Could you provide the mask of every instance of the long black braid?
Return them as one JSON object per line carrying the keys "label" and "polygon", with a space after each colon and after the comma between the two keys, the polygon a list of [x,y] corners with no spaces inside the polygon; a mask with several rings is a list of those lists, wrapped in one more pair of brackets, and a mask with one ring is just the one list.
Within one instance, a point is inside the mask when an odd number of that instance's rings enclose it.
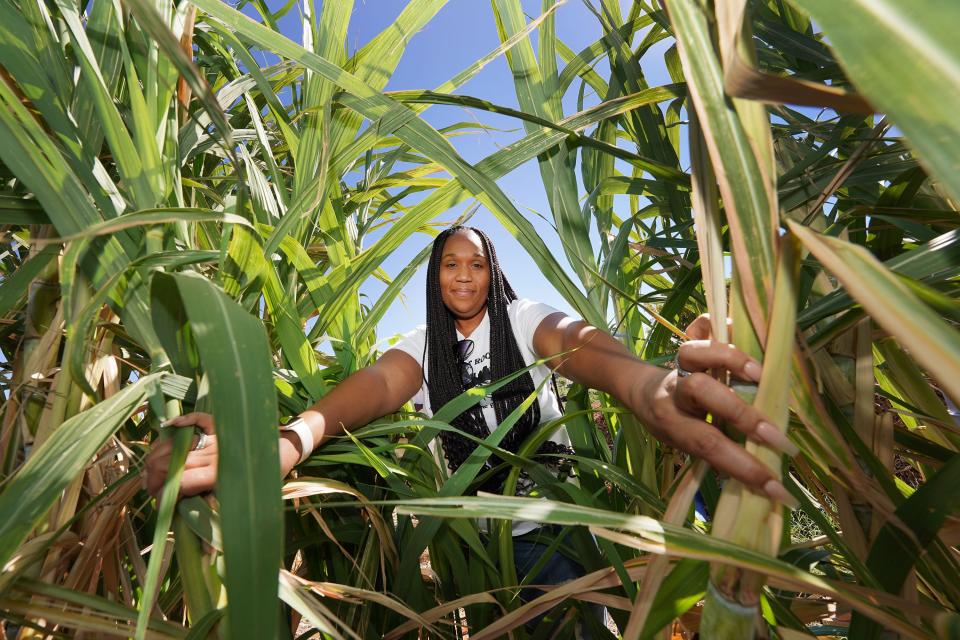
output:
{"label": "long black braid", "polygon": [[[498,380],[526,367],[508,318],[507,305],[518,298],[502,272],[492,242],[483,231],[470,227],[456,226],[443,231],[434,242],[427,275],[427,343],[428,347],[427,378],[431,407],[439,408],[465,391],[455,347],[457,339],[454,317],[442,301],[439,275],[445,242],[454,233],[473,231],[480,239],[488,260],[490,279],[486,312],[489,316],[490,330],[490,363],[492,380]],[[491,394],[498,425],[536,390],[528,371]],[[501,442],[501,447],[514,452],[540,423],[540,404],[535,400]],[[440,438],[451,470],[457,469],[477,446],[458,434],[442,432]],[[453,426],[480,438],[486,438],[490,433],[479,405],[475,405],[452,420]],[[501,473],[484,484],[485,489],[499,491],[505,474]],[[491,466],[500,461],[491,459]]]}

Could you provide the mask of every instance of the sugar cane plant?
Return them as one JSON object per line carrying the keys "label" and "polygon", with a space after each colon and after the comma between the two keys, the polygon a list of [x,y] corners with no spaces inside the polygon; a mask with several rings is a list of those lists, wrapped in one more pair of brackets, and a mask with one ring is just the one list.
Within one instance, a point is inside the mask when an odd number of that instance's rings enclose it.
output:
{"label": "sugar cane plant", "polygon": [[[415,91],[384,91],[409,39],[445,7],[445,0],[410,0],[390,26],[355,52],[345,46],[353,0],[300,3],[302,37],[294,42],[277,25],[296,6],[256,2],[236,8],[216,0],[5,0],[0,6],[0,222],[3,226],[0,345],[5,373],[0,445],[0,637],[293,638],[306,629],[325,638],[526,636],[526,622],[544,611],[571,637],[581,601],[601,601],[624,639],[700,632],[702,638],[960,638],[959,434],[953,408],[960,396],[958,203],[960,199],[960,53],[952,33],[960,8],[948,0],[688,0],[585,1],[597,39],[579,52],[563,43],[554,20],[566,7],[544,0],[535,16],[517,0],[492,0],[490,16],[501,44],[442,85]],[[375,358],[385,339],[375,326],[427,256],[422,250],[397,275],[384,272],[383,261],[412,236],[427,246],[435,229],[484,206],[512,233],[577,314],[613,333],[641,358],[666,363],[691,319],[709,310],[714,337],[732,341],[766,363],[758,388],[734,382],[801,450],[789,459],[750,442],[744,445],[784,478],[800,506],[792,513],[657,442],[612,400],[572,386],[563,419],[576,447],[577,484],[556,481],[533,456],[543,431],[515,455],[480,441],[478,447],[537,478],[543,499],[469,495],[479,464],[450,479],[426,446],[475,397],[461,397],[426,421],[409,409],[319,448],[294,476],[279,481],[275,425]],[[177,472],[154,502],[140,486],[140,461],[164,420],[196,407],[214,413],[223,436],[217,496],[177,500]],[[574,550],[589,574],[523,605],[517,600],[509,519],[565,524],[557,544]],[[483,127],[465,123],[437,131],[421,113],[448,105],[503,114],[518,120],[518,140],[472,165],[457,154],[454,137]],[[554,252],[498,186],[498,179],[530,160],[538,165],[561,252]],[[514,78],[516,108],[457,91],[488,64],[506,64]],[[389,284],[380,299],[367,301],[358,292],[370,277]],[[182,466],[191,433],[177,433],[173,466]],[[652,67],[665,68],[671,83],[651,86]],[[475,517],[502,523],[482,535]]]}

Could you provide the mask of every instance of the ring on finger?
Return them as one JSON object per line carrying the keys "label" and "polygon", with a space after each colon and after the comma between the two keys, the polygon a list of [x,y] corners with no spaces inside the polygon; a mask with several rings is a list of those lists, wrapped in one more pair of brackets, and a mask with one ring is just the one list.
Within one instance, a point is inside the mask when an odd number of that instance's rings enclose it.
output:
{"label": "ring on finger", "polygon": [[192,451],[199,451],[203,449],[207,444],[208,437],[206,433],[202,432],[199,435],[198,440],[196,444],[192,449]]}
{"label": "ring on finger", "polygon": [[679,351],[677,351],[673,360],[675,368],[679,377],[686,377],[691,376],[692,372],[683,368],[679,362]]}

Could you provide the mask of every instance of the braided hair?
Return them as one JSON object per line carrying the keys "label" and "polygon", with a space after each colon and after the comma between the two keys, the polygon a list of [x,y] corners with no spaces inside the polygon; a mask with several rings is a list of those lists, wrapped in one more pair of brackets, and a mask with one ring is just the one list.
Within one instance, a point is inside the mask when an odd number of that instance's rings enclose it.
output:
{"label": "braided hair", "polygon": [[[431,407],[439,408],[465,391],[455,347],[458,340],[454,317],[442,300],[439,276],[445,242],[455,233],[473,232],[479,237],[489,264],[490,280],[486,309],[490,325],[490,363],[492,380],[499,380],[527,366],[516,342],[506,307],[518,297],[502,272],[492,242],[482,230],[457,225],[444,231],[435,239],[428,268],[426,301],[428,360],[425,366]],[[498,425],[536,390],[532,377],[527,372],[512,380],[491,395]],[[541,416],[539,402],[534,401],[499,445],[514,453],[539,424]],[[450,470],[457,470],[477,446],[457,433],[442,432],[440,437]],[[450,421],[460,430],[480,438],[486,438],[490,433],[480,406],[475,405]],[[506,472],[496,475],[483,485],[485,489],[499,491]],[[492,456],[487,466],[497,464],[500,460]]]}

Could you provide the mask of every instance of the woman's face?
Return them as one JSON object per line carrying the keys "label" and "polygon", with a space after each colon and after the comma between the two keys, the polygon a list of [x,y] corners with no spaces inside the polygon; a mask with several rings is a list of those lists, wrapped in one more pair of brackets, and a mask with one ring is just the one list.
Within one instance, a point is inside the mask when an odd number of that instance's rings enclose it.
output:
{"label": "woman's face", "polygon": [[442,299],[445,305],[456,318],[458,327],[462,333],[464,328],[471,330],[477,326],[482,319],[487,302],[490,279],[490,266],[481,241],[478,235],[472,231],[458,231],[449,237],[444,244],[439,273],[439,281]]}

